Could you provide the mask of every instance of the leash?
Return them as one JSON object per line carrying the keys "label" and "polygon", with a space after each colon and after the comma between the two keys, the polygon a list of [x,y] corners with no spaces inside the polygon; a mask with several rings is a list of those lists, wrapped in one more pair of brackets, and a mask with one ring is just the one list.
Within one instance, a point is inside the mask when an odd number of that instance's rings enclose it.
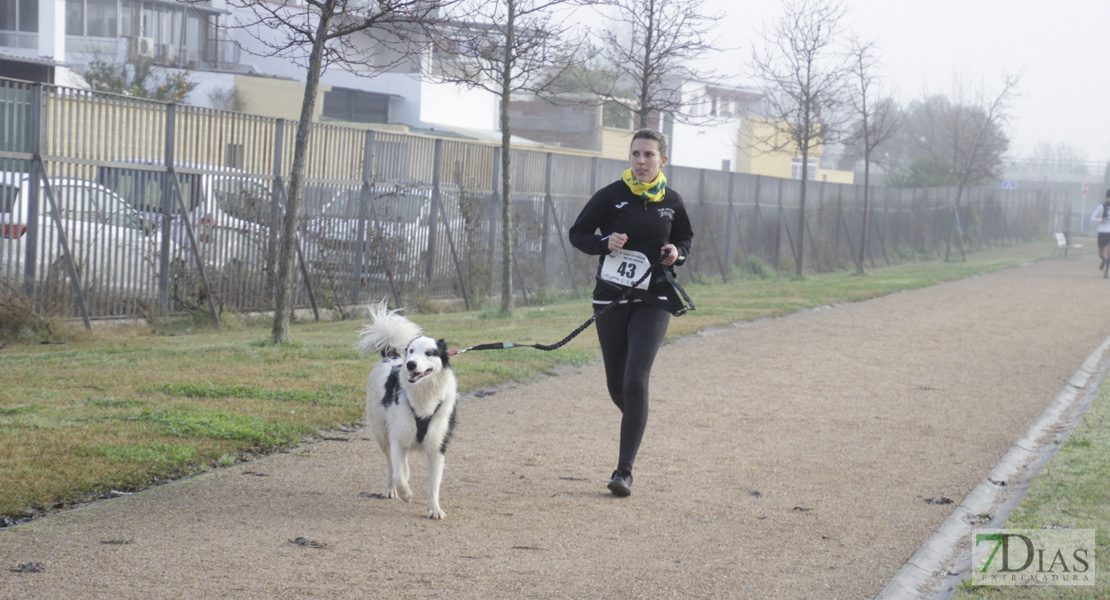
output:
{"label": "leash", "polygon": [[[658,258],[632,286],[627,288],[614,300],[599,310],[595,311],[593,315],[563,339],[553,344],[530,344],[510,342],[497,342],[481,344],[459,350],[449,351],[447,355],[452,356],[470,351],[504,349],[523,347],[529,347],[544,351],[552,351],[560,348],[572,340],[591,325],[599,316],[607,312],[624,300],[631,296],[640,284],[648,278],[656,267],[671,253],[668,249]],[[675,316],[680,316],[695,308],[684,290],[674,280],[666,268],[662,270],[668,282],[679,291],[686,302],[674,312]]]}

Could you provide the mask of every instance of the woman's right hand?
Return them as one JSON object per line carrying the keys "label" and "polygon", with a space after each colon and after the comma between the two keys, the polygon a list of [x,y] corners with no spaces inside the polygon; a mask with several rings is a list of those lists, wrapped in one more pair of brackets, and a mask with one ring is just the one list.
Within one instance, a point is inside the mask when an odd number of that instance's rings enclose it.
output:
{"label": "woman's right hand", "polygon": [[621,249],[627,241],[628,237],[626,234],[618,233],[612,233],[608,239],[608,249],[610,252]]}

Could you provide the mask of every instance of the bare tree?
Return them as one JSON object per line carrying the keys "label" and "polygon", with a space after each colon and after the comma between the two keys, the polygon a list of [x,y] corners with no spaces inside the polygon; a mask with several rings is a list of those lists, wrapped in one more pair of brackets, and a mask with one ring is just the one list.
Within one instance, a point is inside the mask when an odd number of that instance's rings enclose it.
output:
{"label": "bare tree", "polygon": [[682,109],[693,102],[683,98],[683,87],[692,80],[714,82],[717,77],[711,72],[693,68],[695,62],[718,50],[717,39],[710,37],[714,24],[722,18],[722,13],[705,14],[703,0],[612,0],[608,5],[617,14],[599,34],[593,58],[599,66],[590,73],[605,76],[588,78],[581,83],[591,92],[635,115],[636,128],[651,127],[651,117],[669,113],[680,119],[684,118]]}
{"label": "bare tree", "polygon": [[566,70],[572,67],[579,41],[570,39],[572,28],[565,19],[558,19],[554,10],[574,4],[585,4],[577,0],[473,0],[464,11],[481,22],[456,22],[454,33],[440,41],[442,51],[455,56],[453,64],[440,66],[438,77],[444,81],[462,83],[489,91],[500,97],[501,156],[502,241],[501,312],[509,315],[513,308],[512,197],[510,100],[515,93],[542,93]]}
{"label": "bare tree", "polygon": [[1058,174],[1081,175],[1089,175],[1088,160],[1084,152],[1075,145],[1063,142],[1053,143],[1046,141],[1041,141],[1034,145],[1031,155],[1027,162],[1028,166],[1036,169],[1038,173],[1046,176]]}
{"label": "bare tree", "polygon": [[291,283],[294,264],[297,217],[300,208],[308,144],[321,74],[332,64],[368,76],[387,70],[394,65],[409,61],[426,50],[426,36],[439,21],[439,12],[452,2],[430,2],[426,0],[300,0],[296,2],[245,0],[228,0],[228,6],[240,9],[238,27],[250,34],[262,45],[261,55],[284,58],[305,68],[305,87],[300,116],[295,136],[293,162],[281,235],[275,294],[275,313],[272,334],[274,344],[290,341],[289,325],[292,311],[291,298]]}
{"label": "bare tree", "polygon": [[1010,145],[1003,129],[1009,118],[1009,111],[1015,98],[1020,75],[1004,74],[998,92],[990,93],[984,87],[971,94],[958,77],[954,84],[955,103],[943,97],[932,97],[924,106],[924,118],[915,119],[908,133],[937,167],[948,170],[950,179],[958,190],[951,206],[952,213],[944,260],[949,261],[952,239],[956,239],[960,253],[964,255],[962,239],[970,241],[969,233],[959,226],[962,196],[967,188],[988,180],[999,178],[1004,155]]}
{"label": "bare tree", "polygon": [[855,130],[847,142],[861,151],[864,163],[864,201],[861,238],[857,263],[857,274],[863,274],[869,227],[870,205],[870,168],[873,154],[876,148],[888,141],[897,130],[899,114],[898,108],[891,97],[878,89],[877,61],[875,57],[875,44],[854,38],[850,44],[851,69],[856,85],[851,96],[852,113],[858,118]]}
{"label": "bare tree", "polygon": [[783,14],[774,24],[770,32],[763,32],[764,50],[752,52],[754,73],[763,81],[763,110],[772,132],[758,142],[767,145],[772,151],[797,153],[801,158],[801,177],[796,252],[796,277],[803,277],[806,196],[810,154],[821,146],[837,141],[843,129],[842,110],[846,102],[846,80],[849,70],[845,56],[836,50],[845,8],[835,0],[792,0],[783,5]]}

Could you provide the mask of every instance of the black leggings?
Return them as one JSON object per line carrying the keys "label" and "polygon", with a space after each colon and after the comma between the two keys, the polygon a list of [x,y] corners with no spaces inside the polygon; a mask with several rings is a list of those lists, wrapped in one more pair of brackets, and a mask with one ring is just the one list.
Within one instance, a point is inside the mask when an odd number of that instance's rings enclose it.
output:
{"label": "black leggings", "polygon": [[[613,401],[622,413],[618,469],[631,470],[646,427],[648,412],[648,392],[650,371],[669,324],[670,314],[656,306],[635,302],[617,306],[597,317],[596,326],[604,361],[608,391]],[[596,313],[605,305],[595,305]]]}

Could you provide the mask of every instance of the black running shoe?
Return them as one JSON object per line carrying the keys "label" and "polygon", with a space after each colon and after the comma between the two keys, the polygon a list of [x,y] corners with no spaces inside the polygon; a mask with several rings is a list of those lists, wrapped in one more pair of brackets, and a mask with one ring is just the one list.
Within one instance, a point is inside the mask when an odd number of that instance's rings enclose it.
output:
{"label": "black running shoe", "polygon": [[619,469],[614,472],[608,485],[608,489],[616,496],[621,497],[628,497],[631,493],[631,487],[633,479],[631,472],[627,470]]}

